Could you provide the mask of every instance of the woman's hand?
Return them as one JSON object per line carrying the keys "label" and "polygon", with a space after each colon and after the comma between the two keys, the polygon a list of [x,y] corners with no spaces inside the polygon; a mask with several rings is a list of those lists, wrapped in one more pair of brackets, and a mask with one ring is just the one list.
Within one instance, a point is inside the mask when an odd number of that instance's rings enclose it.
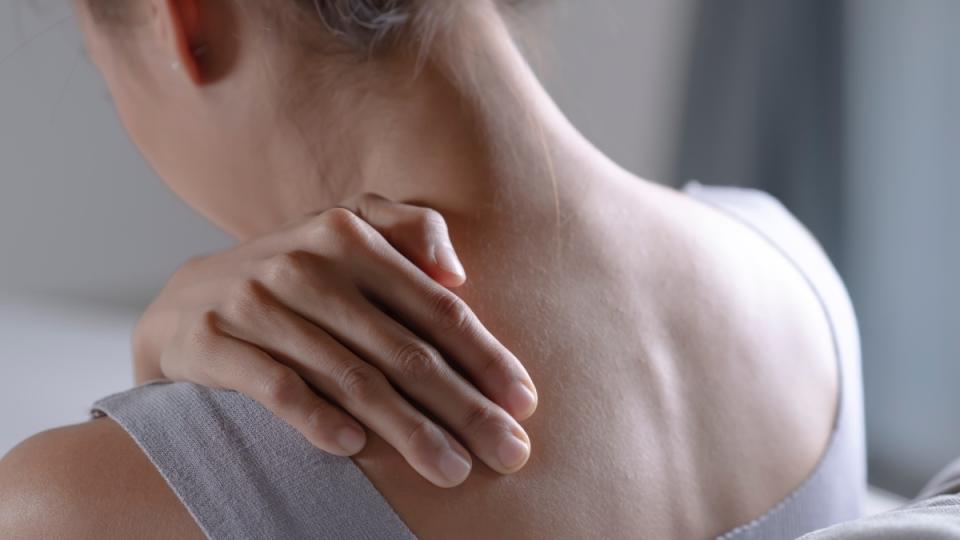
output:
{"label": "woman's hand", "polygon": [[529,439],[517,421],[527,419],[536,407],[536,390],[521,363],[484,328],[466,304],[442,285],[458,286],[466,280],[452,247],[443,218],[432,210],[390,202],[367,194],[342,207],[318,213],[280,231],[244,243],[228,251],[190,261],[177,272],[140,321],[134,336],[137,381],[166,378],[239,391],[257,400],[325,451],[344,456],[360,452],[367,440],[361,422],[395,447],[422,476],[440,487],[452,487],[464,481],[472,467],[470,455],[453,436],[417,408],[422,407],[460,439],[489,467],[504,474],[519,470],[529,457]]}

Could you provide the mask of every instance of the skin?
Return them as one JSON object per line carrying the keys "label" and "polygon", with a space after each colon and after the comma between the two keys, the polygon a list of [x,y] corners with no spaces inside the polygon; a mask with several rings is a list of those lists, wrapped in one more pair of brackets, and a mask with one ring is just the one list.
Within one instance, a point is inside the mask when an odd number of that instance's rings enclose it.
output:
{"label": "skin", "polygon": [[[437,239],[447,247],[446,228],[438,214],[420,207],[402,206],[370,195],[352,200],[356,213],[340,207],[312,215],[273,232],[241,243],[227,251],[195,259],[179,270],[144,315],[134,335],[138,380],[171,379],[240,391],[262,403],[319,448],[344,457],[358,453],[366,442],[361,422],[386,440],[425,478],[441,488],[460,484],[470,472],[472,460],[464,445],[493,469],[505,474],[519,470],[529,455],[530,440],[515,419],[528,419],[536,405],[536,391],[520,362],[484,328],[465,304],[392,248],[375,226],[426,268]],[[402,233],[412,226],[422,231]]]}
{"label": "skin", "polygon": [[[416,54],[398,51],[372,63],[337,63],[333,56],[303,57],[287,42],[270,37],[251,15],[225,11],[234,3],[151,1],[156,17],[123,40],[87,25],[89,47],[110,86],[128,131],[160,174],[197,209],[238,236],[262,234],[316,207],[328,206],[352,193],[370,192],[436,209],[443,215],[471,280],[455,291],[538,382],[539,412],[523,424],[534,445],[526,468],[504,477],[478,463],[466,483],[443,490],[422,479],[388,443],[373,434],[355,461],[413,531],[422,538],[708,538],[764,514],[805,479],[823,453],[836,411],[837,379],[829,326],[814,296],[791,264],[750,230],[676,192],[633,177],[606,159],[564,119],[523,61],[491,5],[475,1],[440,34],[415,77]],[[112,421],[105,419],[36,436],[0,461],[0,529],[15,537],[190,537],[192,522],[143,456]],[[285,82],[287,70],[313,68],[319,85],[308,92]],[[191,55],[190,43],[210,44],[202,60]]]}

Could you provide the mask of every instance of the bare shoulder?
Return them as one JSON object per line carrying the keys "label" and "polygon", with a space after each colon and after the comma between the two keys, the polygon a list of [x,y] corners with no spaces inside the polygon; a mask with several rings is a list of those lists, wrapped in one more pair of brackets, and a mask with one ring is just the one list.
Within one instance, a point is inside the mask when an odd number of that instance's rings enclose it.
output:
{"label": "bare shoulder", "polygon": [[100,419],[81,424],[52,430],[34,436],[19,445],[0,461],[0,538],[204,538],[202,533],[163,479],[132,439],[111,419]]}
{"label": "bare shoulder", "polygon": [[719,534],[760,516],[798,488],[818,466],[831,439],[839,396],[838,356],[834,344],[835,328],[811,282],[832,272],[832,267],[808,232],[773,198],[758,191],[727,189],[705,192],[703,199],[667,189],[648,188],[642,212],[635,213],[643,226],[631,232],[637,246],[625,251],[646,256],[633,264],[650,275],[636,288],[665,331],[662,347],[673,360],[674,394],[683,396],[686,432],[680,435],[692,452],[690,469],[711,472],[708,480],[701,477],[688,489],[700,492],[706,501],[725,501],[710,507],[709,534]]}
{"label": "bare shoulder", "polygon": [[[715,387],[703,382],[708,396],[704,403],[724,403],[732,415],[716,436],[735,432],[742,443],[729,457],[732,465],[744,461],[752,465],[758,476],[747,480],[741,517],[755,517],[798,487],[818,465],[830,440],[838,405],[839,379],[837,351],[834,345],[834,327],[810,280],[832,266],[810,234],[775,199],[759,192],[746,191],[730,193],[742,214],[732,215],[706,208],[691,210],[693,231],[690,236],[699,265],[694,279],[702,286],[693,288],[703,294],[697,332],[708,337],[702,340],[714,351],[699,356],[711,362]],[[724,363],[715,362],[715,352],[723,350]]]}

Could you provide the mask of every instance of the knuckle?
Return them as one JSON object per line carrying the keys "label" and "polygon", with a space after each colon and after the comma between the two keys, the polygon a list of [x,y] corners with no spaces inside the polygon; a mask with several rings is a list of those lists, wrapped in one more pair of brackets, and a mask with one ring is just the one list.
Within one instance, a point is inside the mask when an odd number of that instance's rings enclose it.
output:
{"label": "knuckle", "polygon": [[438,211],[424,207],[420,213],[419,218],[424,229],[428,231],[437,231],[445,233],[447,227],[445,219]]}
{"label": "knuckle", "polygon": [[494,421],[497,415],[490,406],[482,403],[471,405],[463,419],[463,429],[471,431],[479,431]]}
{"label": "knuckle", "polygon": [[394,364],[400,375],[408,379],[415,380],[428,379],[438,376],[442,371],[443,364],[437,352],[425,344],[415,341],[411,341],[398,349],[394,356]]}
{"label": "knuckle", "polygon": [[341,235],[353,235],[358,234],[363,230],[362,225],[362,220],[353,212],[344,208],[332,208],[323,215],[326,226],[335,232]]}
{"label": "knuckle", "polygon": [[414,423],[407,431],[406,436],[406,442],[409,447],[418,447],[424,445],[430,445],[437,440],[437,435],[432,425],[425,418],[419,418]]}
{"label": "knuckle", "polygon": [[220,316],[214,310],[205,310],[199,317],[190,327],[186,332],[186,344],[189,349],[195,351],[202,356],[206,356],[220,331]]}
{"label": "knuckle", "polygon": [[510,362],[502,356],[495,354],[489,354],[483,361],[481,368],[482,373],[489,374],[511,373],[512,370]]}
{"label": "knuckle", "polygon": [[449,331],[466,329],[471,319],[471,312],[465,302],[455,295],[448,292],[444,291],[437,294],[434,299],[432,305],[435,324],[441,329]]}
{"label": "knuckle", "polygon": [[361,218],[351,211],[344,208],[332,208],[319,217],[308,230],[310,231],[308,241],[311,245],[315,244],[322,249],[329,249],[335,252],[342,250],[354,250],[358,248],[372,249],[375,245],[376,239],[375,231]]}
{"label": "knuckle", "polygon": [[350,399],[361,401],[366,401],[374,399],[380,395],[385,381],[380,373],[374,369],[363,364],[348,367],[341,372],[339,379],[340,387]]}
{"label": "knuckle", "polygon": [[273,256],[266,260],[259,272],[260,278],[267,287],[274,290],[285,290],[303,283],[308,263],[307,254],[301,251],[292,251]]}
{"label": "knuckle", "polygon": [[282,408],[291,404],[294,402],[298,388],[299,376],[288,369],[277,369],[262,379],[261,386],[262,396],[266,402],[277,408]]}
{"label": "knuckle", "polygon": [[224,315],[229,319],[235,321],[244,321],[250,319],[263,308],[266,303],[264,293],[261,285],[255,280],[245,279],[237,283],[229,294],[223,309]]}
{"label": "knuckle", "polygon": [[332,409],[330,405],[322,401],[320,401],[313,405],[311,410],[306,419],[306,424],[308,429],[315,433],[324,433],[328,427],[328,423],[331,419]]}

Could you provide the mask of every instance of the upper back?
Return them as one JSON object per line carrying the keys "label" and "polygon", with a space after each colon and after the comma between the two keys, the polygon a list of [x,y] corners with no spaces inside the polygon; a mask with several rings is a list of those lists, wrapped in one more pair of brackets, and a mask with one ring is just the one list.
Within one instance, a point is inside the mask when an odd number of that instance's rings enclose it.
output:
{"label": "upper back", "polygon": [[[851,318],[834,322],[827,311],[849,308],[842,286],[816,243],[776,200],[757,192],[700,190],[684,194],[634,183],[604,195],[589,217],[572,219],[558,263],[547,235],[495,242],[497,257],[471,261],[471,287],[461,293],[489,328],[525,363],[538,386],[541,406],[525,425],[534,446],[530,462],[521,473],[507,477],[479,473],[458,489],[443,492],[418,481],[382,448],[356,461],[415,532],[426,537],[507,536],[519,538],[701,538],[717,536],[760,517],[791,495],[810,477],[826,455],[837,417],[840,373],[835,340],[856,344],[856,328]],[[847,451],[849,472],[836,476],[831,487],[836,498],[814,505],[836,505],[836,514],[819,513],[806,524],[817,527],[854,514],[863,477],[862,446]],[[832,307],[823,304],[810,280],[820,281]],[[848,421],[853,441],[862,439],[862,424]],[[854,418],[859,397],[854,387],[848,394]],[[855,366],[860,351],[843,351]],[[478,251],[493,249],[487,237]],[[849,382],[859,381],[859,371],[849,374]]]}
{"label": "upper back", "polygon": [[[255,403],[239,395],[184,385],[152,386],[109,398],[97,406],[128,430],[183,503],[211,537],[255,537],[254,531],[296,538],[294,531],[316,530],[315,537],[378,537],[385,531],[428,538],[704,538],[734,530],[730,537],[785,537],[855,516],[863,475],[856,332],[845,294],[829,263],[803,229],[773,200],[752,192],[694,192],[692,197],[657,188],[623,185],[608,196],[623,204],[575,217],[563,232],[563,253],[556,253],[545,235],[457,238],[471,271],[471,285],[461,293],[495,335],[524,362],[538,386],[541,408],[525,425],[533,443],[532,457],[522,472],[504,478],[476,464],[473,476],[458,489],[440,490],[418,477],[385,442],[373,436],[366,450],[352,461],[321,454]],[[185,518],[181,515],[143,514],[143,522]]]}

